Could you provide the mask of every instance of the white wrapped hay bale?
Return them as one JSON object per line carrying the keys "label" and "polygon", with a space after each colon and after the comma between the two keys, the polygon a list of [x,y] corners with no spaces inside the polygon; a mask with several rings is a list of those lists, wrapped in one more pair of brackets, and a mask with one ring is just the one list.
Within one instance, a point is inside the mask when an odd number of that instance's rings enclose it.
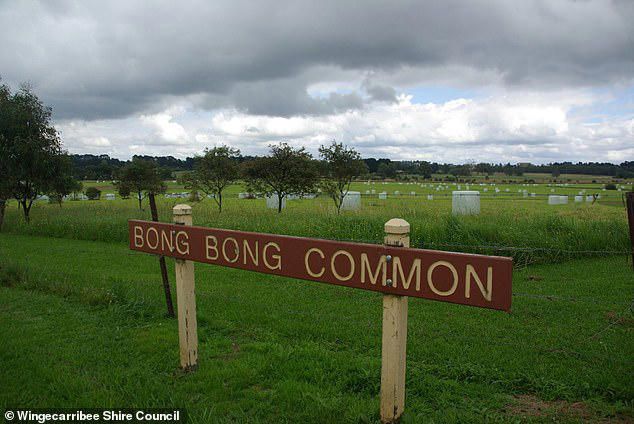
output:
{"label": "white wrapped hay bale", "polygon": [[238,198],[240,199],[244,199],[248,197],[248,195],[249,194],[242,192],[238,194]]}
{"label": "white wrapped hay bale", "polygon": [[416,192],[415,191],[411,191],[413,192],[410,192],[411,197],[412,196],[416,196]]}
{"label": "white wrapped hay bale", "polygon": [[587,195],[586,198],[586,202],[592,202],[593,200],[593,196],[591,195]]}
{"label": "white wrapped hay bale", "polygon": [[568,196],[554,195],[549,195],[548,198],[548,204],[550,205],[567,204],[568,202]]}
{"label": "white wrapped hay bale", "polygon": [[480,213],[480,204],[479,191],[452,191],[452,213],[455,215],[471,215]]}
{"label": "white wrapped hay bale", "polygon": [[360,192],[353,191],[349,191],[344,197],[341,207],[342,210],[356,210],[360,209],[361,205],[361,196]]}
{"label": "white wrapped hay bale", "polygon": [[400,191],[394,191],[394,196],[399,196],[400,195]]}
{"label": "white wrapped hay bale", "polygon": [[433,196],[434,195],[430,194],[428,196],[427,194],[427,199],[429,200],[433,200]]}
{"label": "white wrapped hay bale", "polygon": [[[271,195],[266,197],[267,208],[272,209],[278,209],[278,198],[277,194],[273,194]],[[282,198],[282,209],[284,209],[286,204],[286,198]]]}
{"label": "white wrapped hay bale", "polygon": [[383,200],[387,199],[387,194],[386,192],[382,192],[380,193],[379,194],[379,199]]}
{"label": "white wrapped hay bale", "polygon": [[111,193],[107,193],[105,196],[106,200],[115,200],[115,194]]}
{"label": "white wrapped hay bale", "polygon": [[574,199],[576,203],[577,202],[582,202],[584,201],[584,197],[581,195],[576,195]]}

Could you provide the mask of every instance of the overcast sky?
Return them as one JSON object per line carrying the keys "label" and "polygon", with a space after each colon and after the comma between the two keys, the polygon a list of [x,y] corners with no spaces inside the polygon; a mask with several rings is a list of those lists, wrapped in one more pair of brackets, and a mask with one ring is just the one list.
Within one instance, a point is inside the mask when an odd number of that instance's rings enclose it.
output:
{"label": "overcast sky", "polygon": [[108,154],[125,160],[135,154],[190,156],[214,145],[227,144],[239,148],[243,154],[265,154],[270,143],[284,141],[316,153],[319,145],[335,140],[356,148],[364,156],[460,163],[471,161],[502,162],[602,161],[617,162],[634,159],[634,0],[562,0],[324,1],[240,0],[186,1],[28,1],[0,0],[0,77],[13,88],[28,80],[43,101],[53,107],[55,121],[65,147],[72,153]]}

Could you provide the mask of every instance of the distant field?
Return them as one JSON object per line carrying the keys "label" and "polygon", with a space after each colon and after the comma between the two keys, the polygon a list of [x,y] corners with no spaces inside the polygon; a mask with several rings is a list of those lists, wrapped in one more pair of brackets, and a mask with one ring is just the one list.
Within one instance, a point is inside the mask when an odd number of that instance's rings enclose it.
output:
{"label": "distant field", "polygon": [[[239,199],[235,196],[227,196],[223,213],[219,215],[213,200],[207,199],[193,204],[193,218],[196,225],[282,234],[375,243],[381,242],[384,222],[395,217],[403,218],[412,224],[412,246],[438,249],[513,256],[518,264],[559,261],[568,259],[629,250],[626,218],[623,206],[611,207],[602,202],[610,199],[617,206],[621,200],[617,194],[600,191],[603,197],[597,205],[587,202],[575,203],[571,196],[567,205],[547,205],[547,193],[555,189],[555,194],[574,193],[584,190],[577,187],[513,186],[500,186],[500,193],[484,193],[481,186],[481,215],[454,217],[451,213],[451,186],[441,191],[434,188],[400,184],[370,184],[358,183],[354,188],[362,192],[362,208],[357,211],[345,211],[337,215],[332,201],[323,195],[315,199],[290,200],[281,214],[266,208],[265,199]],[[139,211],[136,199],[108,201],[67,201],[62,207],[40,200],[32,210],[32,222],[27,224],[21,219],[15,203],[8,205],[5,230],[12,233],[92,240],[123,242],[127,240],[127,219],[150,219],[146,200],[144,211]],[[159,218],[171,222],[171,208],[188,200],[158,197]],[[388,200],[380,200],[377,195],[365,195],[366,190],[388,191]],[[541,193],[535,197],[525,197],[517,191],[525,189]],[[228,192],[236,193],[243,188],[234,185]],[[433,193],[434,200],[427,200],[427,193]],[[412,191],[417,191],[415,196],[408,195]]]}
{"label": "distant field", "polygon": [[[475,184],[471,182],[470,187],[482,190],[488,188],[487,192],[492,191],[488,185],[494,183],[502,190],[508,189],[516,194],[518,189],[528,189],[525,180],[535,179],[535,182],[529,184],[537,184],[532,191],[543,194],[550,193],[551,188],[563,194],[574,194],[581,190],[601,192],[606,184],[612,182],[612,177],[590,177],[586,175],[574,175],[569,183],[562,180],[561,184],[569,184],[569,187],[561,187],[545,178],[545,174],[528,174],[521,177],[495,176],[486,181],[483,176],[465,177],[469,180],[473,179],[477,180]],[[400,188],[416,186],[413,190],[419,193],[432,193],[435,186],[440,185],[447,185],[452,189],[457,189],[457,184],[465,188],[466,183],[457,183],[422,181],[418,183],[407,183],[371,181],[369,186],[361,182],[356,182],[352,184],[351,190],[356,190],[365,193],[365,189],[379,189],[391,192]],[[115,189],[111,181],[83,181],[84,188],[93,186],[105,192],[116,193]],[[166,180],[168,192],[182,192],[186,190],[174,180]],[[226,190],[230,196],[246,190],[243,184],[234,184]],[[634,181],[623,181],[617,185],[625,187],[624,191],[631,191],[634,187]],[[616,190],[605,193],[616,195]],[[439,178],[444,178],[444,175],[438,175]],[[597,183],[592,183],[593,178]],[[423,184],[427,187],[419,187]],[[479,184],[487,184],[482,186]]]}

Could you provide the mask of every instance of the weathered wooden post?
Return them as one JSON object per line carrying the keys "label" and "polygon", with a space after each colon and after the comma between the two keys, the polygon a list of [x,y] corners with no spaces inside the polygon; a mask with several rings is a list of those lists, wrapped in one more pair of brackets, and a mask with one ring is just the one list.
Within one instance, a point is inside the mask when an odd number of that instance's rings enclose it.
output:
{"label": "weathered wooden post", "polygon": [[[173,318],[174,316],[174,312],[171,293],[168,277],[166,264],[164,256],[159,256],[159,262],[163,285],[167,308],[167,316]],[[150,209],[151,211],[152,221],[157,222],[159,221],[158,217],[158,213],[156,204],[155,195],[153,192],[149,192],[148,194]]]}
{"label": "weathered wooden post", "polygon": [[[195,295],[194,262],[180,259],[175,259],[175,266],[179,336],[180,358],[181,367],[185,370],[190,371],[195,370],[198,363],[196,306]],[[192,226],[192,210],[189,205],[181,204],[173,207],[173,220],[175,224]],[[176,238],[178,241],[178,234]]]}
{"label": "weathered wooden post", "polygon": [[[405,403],[406,344],[407,334],[407,325],[408,305],[407,296],[384,294],[383,299],[382,355],[381,388],[381,402],[380,411],[382,423],[394,423],[403,414]],[[394,218],[388,221],[384,226],[385,235],[384,244],[390,246],[409,247],[409,239],[410,225],[406,220]],[[387,267],[391,266],[391,257],[388,256]],[[387,279],[387,285],[392,286],[392,280]]]}
{"label": "weathered wooden post", "polygon": [[632,259],[632,265],[634,269],[634,192],[628,192],[625,194],[626,198],[626,207],[628,219],[628,223],[630,232],[630,240]]}

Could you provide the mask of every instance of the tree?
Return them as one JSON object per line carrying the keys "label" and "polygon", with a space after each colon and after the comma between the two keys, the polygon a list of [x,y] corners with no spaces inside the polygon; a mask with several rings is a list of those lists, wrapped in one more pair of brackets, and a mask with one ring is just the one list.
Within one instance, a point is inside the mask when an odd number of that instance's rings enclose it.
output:
{"label": "tree", "polygon": [[127,199],[130,197],[131,191],[130,187],[126,184],[120,182],[116,182],[115,186],[119,195],[122,199]]}
{"label": "tree", "polygon": [[320,146],[319,150],[321,158],[324,162],[323,173],[323,177],[320,183],[322,190],[332,198],[339,214],[344,199],[348,192],[353,179],[367,173],[368,169],[358,152],[352,148],[347,148],[341,143],[336,143],[334,140],[330,146]]}
{"label": "tree", "polygon": [[418,171],[420,175],[422,175],[424,179],[430,179],[432,176],[432,167],[430,163],[426,161],[421,161],[418,167]]}
{"label": "tree", "polygon": [[225,145],[211,149],[205,149],[204,155],[196,158],[194,170],[183,178],[186,188],[203,191],[206,195],[212,195],[219,209],[222,213],[222,193],[225,188],[237,181],[240,177],[241,171],[238,160],[240,156],[240,151]]}
{"label": "tree", "polygon": [[101,194],[101,190],[100,190],[95,187],[88,187],[85,193],[89,200],[97,200],[99,199]]}
{"label": "tree", "polygon": [[248,192],[258,192],[268,195],[276,194],[278,198],[278,213],[281,212],[283,199],[290,194],[296,194],[301,195],[314,192],[318,177],[318,173],[310,155],[303,147],[294,149],[285,142],[278,145],[270,146],[271,152],[269,156],[257,158],[252,161],[245,163],[245,176]]}
{"label": "tree", "polygon": [[471,173],[470,168],[466,165],[459,165],[453,167],[449,169],[449,174],[453,175],[454,176],[469,176]]}
{"label": "tree", "polygon": [[[10,178],[7,167],[8,166],[6,158],[0,154],[0,231],[2,228],[7,199],[12,197]],[[8,104],[10,93],[9,87],[3,84],[0,84],[0,132],[3,129],[2,122],[2,117],[6,116],[7,112],[4,111],[8,108]],[[4,143],[4,137],[2,131],[0,134],[0,143]]]}
{"label": "tree", "polygon": [[166,187],[159,174],[157,165],[152,161],[140,159],[134,159],[121,169],[117,183],[117,187],[120,191],[122,185],[128,187],[131,192],[136,192],[140,210],[142,210],[142,206],[143,194],[157,194],[165,191]]}
{"label": "tree", "polygon": [[54,167],[54,174],[47,192],[48,196],[58,202],[60,207],[62,206],[62,202],[64,197],[72,193],[77,192],[82,190],[82,184],[72,176],[72,162],[70,156],[65,154],[57,157],[55,166]]}
{"label": "tree", "polygon": [[0,168],[3,191],[7,192],[17,200],[23,212],[25,220],[29,222],[30,212],[33,202],[38,195],[46,193],[51,190],[51,184],[56,180],[58,157],[63,154],[61,143],[56,130],[51,123],[51,108],[44,106],[28,85],[24,84],[12,95],[7,85],[0,85],[0,159],[1,163]]}
{"label": "tree", "polygon": [[557,178],[560,176],[560,169],[556,167],[554,168],[553,168],[551,173],[552,177]]}
{"label": "tree", "polygon": [[380,162],[377,169],[377,174],[383,178],[395,178],[396,176],[396,166],[391,162]]}

